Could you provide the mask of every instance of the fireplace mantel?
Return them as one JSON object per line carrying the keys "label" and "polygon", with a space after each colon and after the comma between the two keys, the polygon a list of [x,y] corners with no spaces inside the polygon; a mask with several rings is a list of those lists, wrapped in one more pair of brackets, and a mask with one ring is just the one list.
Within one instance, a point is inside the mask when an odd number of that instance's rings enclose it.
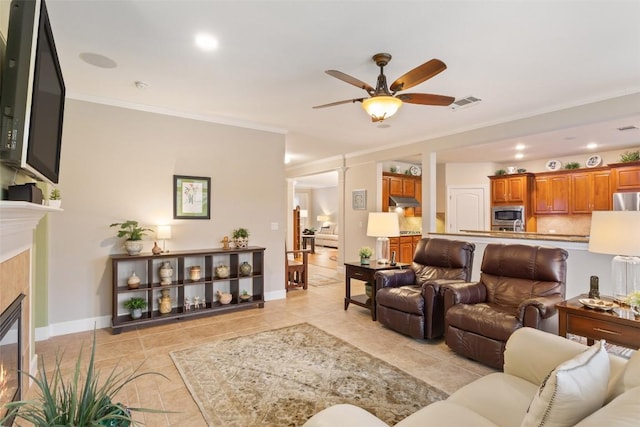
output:
{"label": "fireplace mantel", "polygon": [[6,201],[2,200],[0,204],[0,262],[3,262],[12,257],[30,248],[33,242],[33,233],[40,220],[49,212],[58,212],[63,210],[61,209],[20,201]]}

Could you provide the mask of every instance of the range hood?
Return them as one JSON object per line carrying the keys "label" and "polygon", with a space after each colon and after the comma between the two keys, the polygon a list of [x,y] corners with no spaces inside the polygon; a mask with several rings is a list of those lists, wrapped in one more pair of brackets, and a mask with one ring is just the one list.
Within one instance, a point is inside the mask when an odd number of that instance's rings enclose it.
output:
{"label": "range hood", "polygon": [[419,207],[420,205],[417,199],[411,197],[389,196],[389,206],[405,208],[408,207]]}

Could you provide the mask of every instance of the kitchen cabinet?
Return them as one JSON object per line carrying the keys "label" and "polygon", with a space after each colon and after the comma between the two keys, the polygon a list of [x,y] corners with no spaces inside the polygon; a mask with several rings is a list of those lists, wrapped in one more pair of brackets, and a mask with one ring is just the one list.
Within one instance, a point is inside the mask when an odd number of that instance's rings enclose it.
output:
{"label": "kitchen cabinet", "polygon": [[421,179],[417,179],[415,182],[415,197],[420,204],[419,206],[414,208],[414,216],[419,217],[423,216],[422,215],[422,184]]}
{"label": "kitchen cabinet", "polygon": [[[382,212],[388,212],[389,208],[389,196],[408,197],[416,198],[420,203],[422,190],[421,181],[421,177],[417,176],[405,175],[383,172],[382,181]],[[404,215],[408,217],[418,216],[422,216],[422,206],[414,208],[404,208]]]}
{"label": "kitchen cabinet", "polygon": [[404,235],[397,237],[390,237],[390,250],[391,252],[395,251],[397,255],[396,262],[405,263],[412,263],[414,254],[418,243],[422,237],[421,235]]}
{"label": "kitchen cabinet", "polygon": [[607,167],[606,169],[590,170],[575,172],[570,175],[571,179],[570,200],[570,213],[578,214],[585,213],[590,213],[595,210],[611,210],[612,206],[612,202],[610,178],[610,171]]}
{"label": "kitchen cabinet", "polygon": [[633,162],[610,164],[612,175],[612,184],[613,192],[640,191],[640,161]]}
{"label": "kitchen cabinet", "polygon": [[536,215],[545,214],[569,214],[570,176],[567,174],[538,174],[535,179],[534,202],[534,212]]}
{"label": "kitchen cabinet", "polygon": [[[240,249],[216,249],[168,252],[159,255],[143,254],[135,256],[123,255],[111,255],[112,277],[112,331],[115,335],[125,328],[147,325],[230,312],[255,307],[264,308],[264,247],[249,247]],[[132,297],[141,297],[147,301],[148,308],[139,319],[133,319],[122,304]],[[165,262],[169,263],[173,270],[170,284],[161,284],[159,269]],[[160,313],[159,298],[167,293],[171,300],[171,311],[165,314]],[[215,295],[219,291],[232,294],[231,302],[227,304],[220,303]],[[128,279],[134,271],[140,279],[139,287],[132,289],[128,286]],[[221,265],[227,266],[228,277],[218,277],[215,269]],[[243,290],[252,296],[247,300],[240,299]],[[190,275],[192,266],[198,268],[198,277]],[[241,265],[247,261],[251,266],[249,274]],[[192,302],[198,297],[198,306],[186,304],[187,299]]]}
{"label": "kitchen cabinet", "polygon": [[404,186],[403,184],[404,178],[397,176],[389,176],[389,195],[394,196],[404,196]]}
{"label": "kitchen cabinet", "polygon": [[491,184],[491,195],[492,205],[524,205],[528,194],[530,175],[519,174],[518,175],[496,176],[490,176]]}
{"label": "kitchen cabinet", "polygon": [[389,208],[390,183],[390,177],[388,176],[384,176],[383,174],[382,181],[382,212],[388,212]]}

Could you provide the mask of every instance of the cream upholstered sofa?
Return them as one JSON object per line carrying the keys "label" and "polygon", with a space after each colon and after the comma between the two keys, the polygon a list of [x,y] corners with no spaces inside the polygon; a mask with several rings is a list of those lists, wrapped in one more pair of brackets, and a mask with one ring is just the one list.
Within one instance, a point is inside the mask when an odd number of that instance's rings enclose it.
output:
{"label": "cream upholstered sofa", "polygon": [[327,247],[338,248],[338,225],[333,223],[329,223],[324,225],[316,232],[315,237],[315,244]]}
{"label": "cream upholstered sofa", "polygon": [[[483,427],[488,426],[564,426],[595,427],[610,426],[623,427],[640,425],[640,352],[636,351],[629,360],[616,356],[607,354],[601,342],[589,347],[552,334],[531,328],[521,328],[512,334],[506,345],[504,371],[487,375],[457,390],[446,400],[434,403],[416,412],[398,423],[396,427],[421,426]],[[388,425],[363,409],[353,405],[339,404],[328,408],[316,414],[305,423],[303,427],[318,427],[341,426],[382,427]]]}

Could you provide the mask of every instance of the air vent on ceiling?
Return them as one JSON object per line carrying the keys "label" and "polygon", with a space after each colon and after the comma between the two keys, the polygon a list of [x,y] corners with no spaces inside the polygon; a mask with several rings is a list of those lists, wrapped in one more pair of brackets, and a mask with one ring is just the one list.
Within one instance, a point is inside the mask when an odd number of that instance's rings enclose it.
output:
{"label": "air vent on ceiling", "polygon": [[630,130],[639,129],[637,126],[631,125],[627,125],[629,126],[625,126],[617,128],[618,131],[626,131]]}
{"label": "air vent on ceiling", "polygon": [[456,100],[449,106],[451,109],[455,111],[464,108],[466,108],[477,103],[481,101],[481,99],[473,96],[468,96],[468,97]]}

